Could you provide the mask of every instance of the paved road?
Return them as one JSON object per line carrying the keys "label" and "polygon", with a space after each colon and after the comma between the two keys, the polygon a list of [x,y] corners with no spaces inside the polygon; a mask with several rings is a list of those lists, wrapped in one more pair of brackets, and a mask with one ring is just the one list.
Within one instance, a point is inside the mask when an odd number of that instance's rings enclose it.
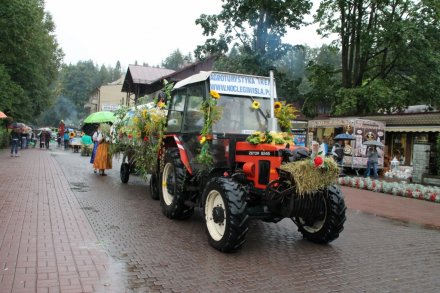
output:
{"label": "paved road", "polygon": [[[269,292],[437,292],[440,287],[440,229],[427,227],[416,222],[417,216],[406,218],[411,223],[397,220],[407,213],[408,206],[420,201],[382,195],[344,188],[348,206],[346,226],[340,237],[329,245],[323,246],[304,241],[292,221],[284,220],[277,224],[253,221],[243,249],[233,254],[220,253],[209,246],[199,211],[189,221],[172,221],[163,216],[158,201],[150,199],[147,183],[133,175],[127,185],[119,181],[119,163],[115,158],[114,169],[105,177],[94,175],[87,158],[76,153],[54,149],[47,151],[36,149],[25,150],[19,158],[9,158],[6,150],[0,152],[0,292]],[[388,213],[380,207],[391,201],[406,207],[390,219],[373,215]],[[436,215],[440,215],[440,205],[426,202]],[[362,212],[366,196],[368,200],[367,213]],[[424,209],[424,205],[414,204],[419,209]]]}

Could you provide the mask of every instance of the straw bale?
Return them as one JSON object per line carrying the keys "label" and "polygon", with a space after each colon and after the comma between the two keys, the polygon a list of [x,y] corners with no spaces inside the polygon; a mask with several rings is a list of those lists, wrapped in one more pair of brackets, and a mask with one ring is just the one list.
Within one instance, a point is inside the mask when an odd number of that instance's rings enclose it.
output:
{"label": "straw bale", "polygon": [[317,190],[322,189],[330,185],[334,184],[337,180],[339,173],[339,169],[335,161],[331,158],[325,158],[324,163],[322,167],[315,167],[312,160],[308,159],[299,161],[291,162],[281,165],[280,168],[282,170],[290,173],[295,184],[298,195],[303,196],[306,194],[309,194]]}

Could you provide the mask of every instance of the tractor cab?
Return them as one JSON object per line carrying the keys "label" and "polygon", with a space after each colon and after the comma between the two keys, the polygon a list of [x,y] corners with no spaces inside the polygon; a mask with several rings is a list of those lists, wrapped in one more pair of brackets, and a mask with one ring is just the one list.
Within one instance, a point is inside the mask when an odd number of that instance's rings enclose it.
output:
{"label": "tractor cab", "polygon": [[212,125],[212,140],[210,147],[214,161],[214,167],[230,169],[236,163],[233,159],[236,142],[245,141],[248,136],[257,131],[263,132],[268,129],[271,105],[270,96],[270,83],[268,77],[245,75],[211,71],[199,73],[175,84],[169,103],[166,132],[168,145],[172,145],[175,141],[183,147],[179,149],[185,165],[191,174],[193,169],[198,167],[195,158],[200,150],[199,135],[204,125],[205,118],[202,110],[202,103],[210,97],[210,90],[216,91],[221,97],[216,101],[222,117]]}

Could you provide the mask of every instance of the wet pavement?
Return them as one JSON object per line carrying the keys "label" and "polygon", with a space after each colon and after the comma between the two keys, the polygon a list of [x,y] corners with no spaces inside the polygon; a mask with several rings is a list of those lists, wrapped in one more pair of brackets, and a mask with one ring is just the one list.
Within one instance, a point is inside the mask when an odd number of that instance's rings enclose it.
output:
{"label": "wet pavement", "polygon": [[329,245],[322,246],[305,241],[292,221],[286,219],[276,224],[257,221],[251,223],[246,243],[240,251],[230,254],[219,253],[208,244],[200,211],[187,221],[172,221],[162,215],[159,202],[150,198],[147,183],[137,176],[131,176],[128,184],[122,184],[119,178],[119,162],[115,157],[113,170],[109,170],[107,177],[94,175],[88,157],[53,147],[48,151],[37,149],[24,150],[19,158],[10,158],[7,150],[0,150],[0,292],[269,292],[438,292],[440,264],[440,205],[413,199],[403,198],[343,187],[348,208],[345,229],[337,239]]}

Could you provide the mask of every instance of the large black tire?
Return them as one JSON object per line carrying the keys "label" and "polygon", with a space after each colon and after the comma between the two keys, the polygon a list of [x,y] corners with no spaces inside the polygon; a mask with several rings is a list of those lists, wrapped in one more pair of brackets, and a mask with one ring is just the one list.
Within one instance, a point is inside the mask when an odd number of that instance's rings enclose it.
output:
{"label": "large black tire", "polygon": [[159,200],[160,196],[159,195],[159,180],[158,182],[156,173],[152,173],[150,177],[150,194],[151,198],[155,200]]}
{"label": "large black tire", "polygon": [[187,192],[185,190],[186,179],[189,175],[180,158],[179,150],[176,148],[171,148],[166,151],[164,161],[164,168],[160,174],[159,183],[159,193],[162,210],[165,216],[171,219],[186,219],[191,217],[194,212],[194,208],[186,205],[184,203],[188,196]]}
{"label": "large black tire", "polygon": [[130,172],[130,168],[129,164],[124,162],[124,163],[121,164],[120,171],[120,178],[122,182],[123,183],[127,183],[129,180]]}
{"label": "large black tire", "polygon": [[222,252],[229,252],[237,250],[241,248],[245,241],[245,237],[248,231],[248,221],[249,217],[246,211],[247,204],[245,200],[246,192],[238,183],[229,178],[216,177],[210,180],[204,189],[202,206],[206,227],[206,231],[210,245]]}
{"label": "large black tire", "polygon": [[318,217],[312,218],[295,218],[294,221],[298,227],[298,231],[301,232],[304,238],[315,243],[324,244],[328,243],[336,239],[343,230],[343,226],[346,219],[345,215],[346,207],[340,188],[334,185],[329,187],[324,191],[321,192],[315,195],[321,197],[324,202],[323,208]]}

